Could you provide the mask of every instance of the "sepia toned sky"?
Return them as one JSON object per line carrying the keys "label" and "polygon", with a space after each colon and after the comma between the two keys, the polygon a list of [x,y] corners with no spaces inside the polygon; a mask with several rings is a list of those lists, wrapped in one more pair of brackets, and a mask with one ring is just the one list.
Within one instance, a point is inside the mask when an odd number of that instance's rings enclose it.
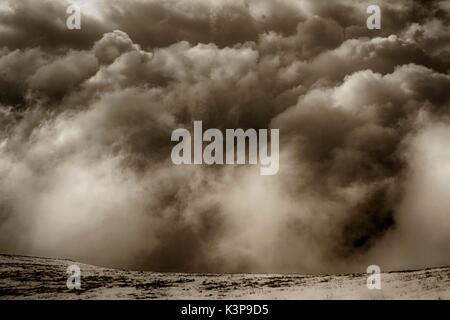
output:
{"label": "sepia toned sky", "polygon": [[[120,0],[61,1],[3,0],[0,6],[0,252],[67,258],[105,266],[158,271],[309,273],[364,272],[368,264],[379,264],[383,270],[450,265],[450,6],[448,1],[419,1],[213,0]],[[175,128],[191,128],[194,120],[202,120],[204,128],[278,128],[280,132],[280,170],[276,176],[260,176],[258,166],[176,166],[170,161],[171,133]],[[81,7],[81,30],[66,29],[66,9],[73,2]],[[366,7],[377,3],[381,9],[381,30],[368,30]]]}

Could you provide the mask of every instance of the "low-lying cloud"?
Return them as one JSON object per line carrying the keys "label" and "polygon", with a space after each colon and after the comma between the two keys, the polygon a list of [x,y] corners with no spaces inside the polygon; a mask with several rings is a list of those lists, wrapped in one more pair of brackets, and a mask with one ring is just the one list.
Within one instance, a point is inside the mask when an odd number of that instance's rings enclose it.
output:
{"label": "low-lying cloud", "polygon": [[[399,269],[450,264],[447,182],[450,178],[448,145],[450,128],[450,10],[444,1],[377,1],[382,9],[382,30],[368,30],[365,25],[367,1],[234,1],[78,1],[83,13],[81,30],[67,30],[65,24],[67,1],[6,1],[0,8],[0,248],[2,252],[65,257],[102,265],[160,271],[223,272],[297,272],[304,273],[362,271],[370,264]],[[205,128],[280,128],[280,167],[277,176],[260,176],[256,166],[175,166],[171,160],[171,132],[177,128],[191,128],[194,120],[201,120]]]}

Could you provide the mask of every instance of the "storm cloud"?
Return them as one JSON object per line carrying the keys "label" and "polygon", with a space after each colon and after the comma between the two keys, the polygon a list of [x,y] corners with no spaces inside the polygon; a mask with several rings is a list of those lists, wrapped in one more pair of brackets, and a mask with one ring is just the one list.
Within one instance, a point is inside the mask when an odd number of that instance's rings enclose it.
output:
{"label": "storm cloud", "polygon": [[[450,215],[446,182],[450,180],[450,47],[450,7],[446,1],[375,1],[382,9],[382,29],[369,31],[366,26],[368,1],[347,1],[279,0],[213,1],[199,0],[57,1],[5,0],[0,5],[0,250],[4,252],[69,258],[100,265],[159,271],[219,272],[284,272],[311,273],[364,271],[368,264],[378,264],[384,269],[402,269],[450,264]],[[280,128],[280,170],[276,176],[260,176],[256,166],[176,166],[170,160],[172,130],[192,127],[194,120],[202,120],[204,128]],[[67,7],[72,3],[81,6],[82,30],[66,29]]]}

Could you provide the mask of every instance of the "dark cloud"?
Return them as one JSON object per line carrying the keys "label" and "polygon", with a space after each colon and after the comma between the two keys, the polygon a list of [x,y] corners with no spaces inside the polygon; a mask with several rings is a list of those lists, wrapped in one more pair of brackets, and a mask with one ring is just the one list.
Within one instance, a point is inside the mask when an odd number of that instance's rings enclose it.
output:
{"label": "dark cloud", "polygon": [[[67,1],[6,1],[0,5],[0,231],[0,251],[66,257],[104,265],[163,271],[254,272],[322,272],[363,271],[368,263],[379,263],[384,268],[404,268],[449,263],[446,190],[450,92],[450,67],[449,8],[441,1],[378,1],[382,9],[382,30],[368,30],[365,26],[369,1],[217,1],[97,1],[77,1],[82,10],[82,30],[65,29]],[[170,159],[170,133],[178,127],[192,127],[193,120],[202,120],[205,128],[280,128],[280,171],[276,176],[264,177],[252,166],[174,166]]]}
{"label": "dark cloud", "polygon": [[[85,30],[72,30],[69,33],[66,26],[66,11],[69,5],[77,2],[71,1],[56,1],[44,0],[37,6],[33,0],[28,0],[14,1],[8,0],[3,2],[0,12],[0,46],[5,46],[11,48],[42,47],[50,49],[58,49],[62,47],[70,47],[75,49],[90,47],[93,41],[97,40],[103,33],[108,31],[108,28],[99,21],[97,17],[91,17],[87,11],[83,17],[83,26]],[[78,1],[86,5],[88,1]]]}

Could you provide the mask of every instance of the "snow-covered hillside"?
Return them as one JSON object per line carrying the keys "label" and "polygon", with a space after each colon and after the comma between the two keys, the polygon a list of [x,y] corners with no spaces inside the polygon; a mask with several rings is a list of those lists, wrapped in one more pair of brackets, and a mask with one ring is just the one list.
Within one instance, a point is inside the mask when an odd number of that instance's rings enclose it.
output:
{"label": "snow-covered hillside", "polygon": [[[162,273],[118,270],[98,267],[65,260],[20,256],[0,255],[0,299],[197,299],[338,299],[450,299],[450,268],[437,268],[423,270],[385,273],[381,274],[382,290],[368,290],[366,286],[367,274],[330,275],[324,276],[261,274],[194,274]],[[69,290],[66,285],[68,274],[66,274],[67,266],[77,264],[81,270],[81,290]]]}

